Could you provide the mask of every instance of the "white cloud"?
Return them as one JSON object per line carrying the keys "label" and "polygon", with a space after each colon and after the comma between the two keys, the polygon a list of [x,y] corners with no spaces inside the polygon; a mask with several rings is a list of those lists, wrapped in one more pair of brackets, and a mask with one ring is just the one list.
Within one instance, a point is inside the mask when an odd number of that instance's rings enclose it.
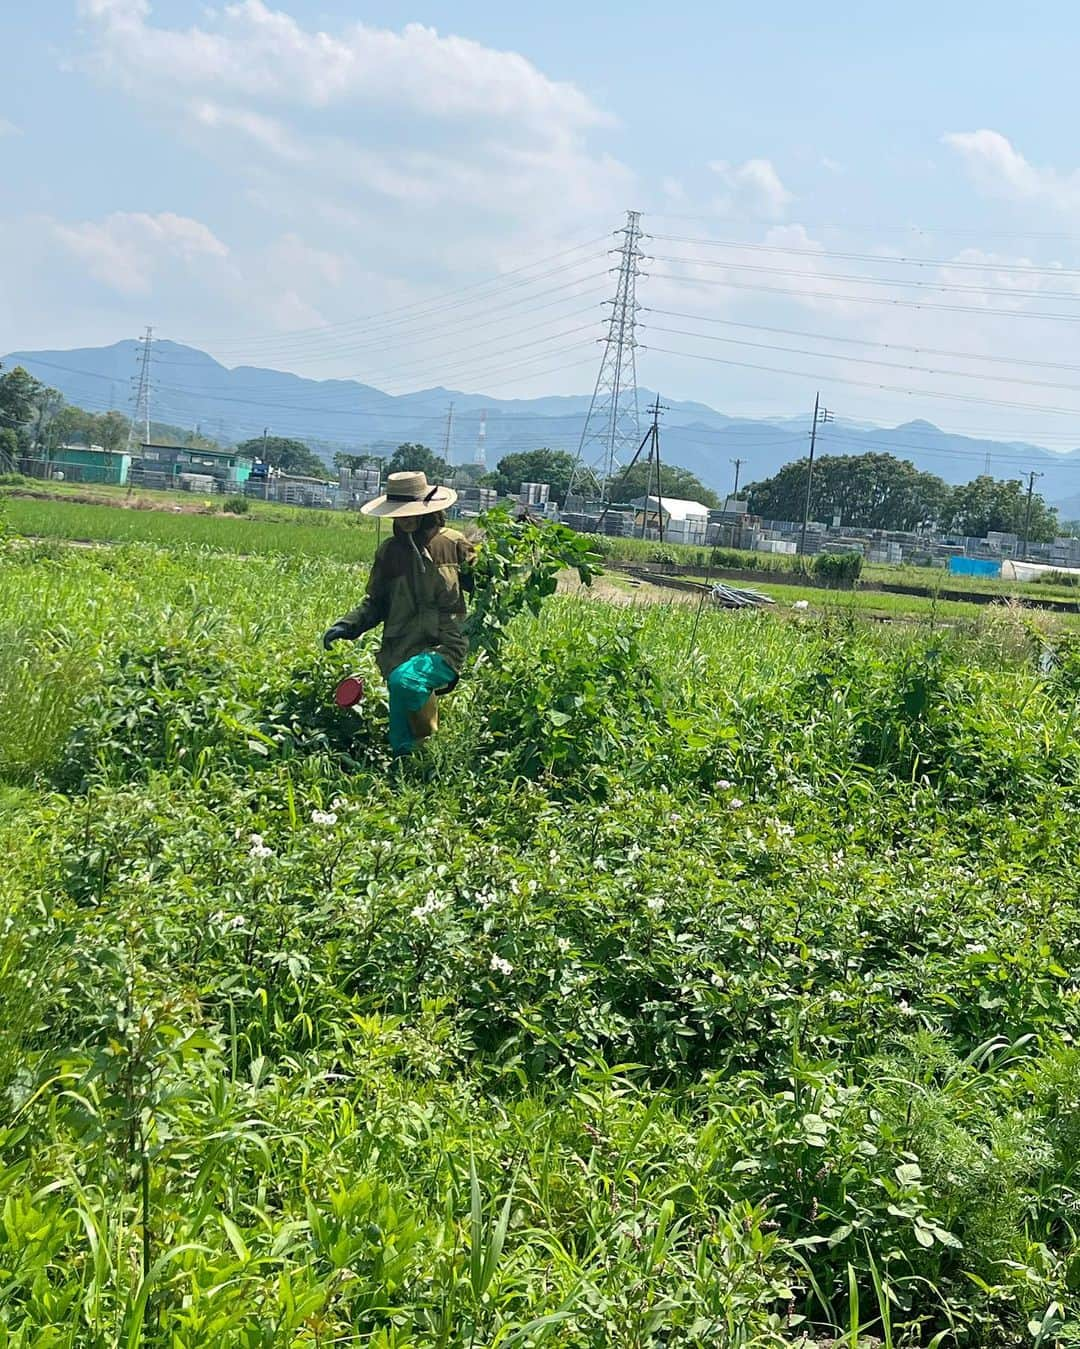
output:
{"label": "white cloud", "polygon": [[686,189],[682,181],[672,176],[662,178],[661,189],[665,204],[682,205],[686,203],[688,196]]}
{"label": "white cloud", "polygon": [[545,142],[566,143],[589,128],[612,125],[612,119],[574,85],[550,79],[519,53],[498,50],[415,23],[396,31],[356,23],[339,35],[305,29],[290,15],[270,8],[260,0],[243,0],[208,14],[213,26],[183,30],[152,26],[146,0],[81,0],[81,11],[96,35],[92,58],[85,64],[133,92],[161,98],[198,98],[212,92],[214,99],[286,109],[321,110],[363,105],[440,119],[484,118],[503,133],[523,130]]}
{"label": "white cloud", "polygon": [[131,296],[151,293],[156,273],[165,268],[191,264],[206,258],[225,259],[229,250],[206,226],[197,221],[168,212],[156,214],[116,212],[99,221],[87,221],[74,224],[51,222],[52,233],[65,249],[81,261],[95,278],[122,294]]}
{"label": "white cloud", "polygon": [[753,158],[737,166],[721,160],[710,162],[709,167],[722,181],[722,193],[715,203],[715,210],[731,213],[743,213],[767,219],[779,219],[794,198],[784,185],[771,161],[767,159]]}
{"label": "white cloud", "polygon": [[614,121],[575,85],[551,78],[523,56],[415,23],[393,30],[356,22],[334,32],[318,30],[259,0],[241,0],[206,10],[201,23],[182,29],[156,23],[149,0],[79,0],[90,42],[81,64],[90,75],[127,92],[149,116],[242,175],[287,216],[291,200],[303,199],[313,214],[360,210],[375,231],[397,212],[439,209],[437,229],[452,227],[462,240],[476,240],[478,255],[491,259],[494,236],[516,228],[515,246],[569,229],[591,228],[598,218],[610,226],[630,202],[632,177],[624,165],[588,144],[588,137]]}
{"label": "white cloud", "polygon": [[1049,206],[1067,215],[1080,211],[1080,171],[1062,173],[1051,167],[1040,168],[1031,164],[1013,145],[1007,137],[993,130],[983,129],[974,132],[948,133],[943,138],[944,143],[959,154],[977,187],[986,194],[1017,202]]}
{"label": "white cloud", "polygon": [[0,117],[0,137],[17,135],[21,134],[21,128],[8,120]]}
{"label": "white cloud", "polygon": [[208,16],[215,26],[182,30],[152,27],[147,0],[81,0],[82,14],[98,26],[98,53],[108,60],[112,73],[132,87],[153,86],[164,78],[171,88],[211,89],[273,102],[320,107],[347,101],[399,106],[438,116],[478,114],[527,122],[547,136],[611,122],[576,86],[548,78],[523,56],[412,23],[397,32],[356,22],[339,35],[303,29],[295,18],[258,0],[239,0]]}

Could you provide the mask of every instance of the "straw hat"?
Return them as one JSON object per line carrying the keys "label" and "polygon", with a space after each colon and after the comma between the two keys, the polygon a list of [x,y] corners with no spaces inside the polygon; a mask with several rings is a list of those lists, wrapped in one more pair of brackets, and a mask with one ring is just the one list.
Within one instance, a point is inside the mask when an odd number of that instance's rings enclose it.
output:
{"label": "straw hat", "polygon": [[450,507],[457,499],[457,492],[447,487],[429,485],[424,472],[397,472],[388,475],[386,493],[362,505],[361,513],[368,515],[397,518],[429,514]]}

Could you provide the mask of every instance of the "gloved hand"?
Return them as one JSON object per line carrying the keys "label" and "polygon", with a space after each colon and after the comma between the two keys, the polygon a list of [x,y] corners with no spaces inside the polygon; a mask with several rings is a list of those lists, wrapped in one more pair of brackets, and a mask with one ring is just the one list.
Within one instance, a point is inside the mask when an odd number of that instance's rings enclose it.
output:
{"label": "gloved hand", "polygon": [[330,627],[324,635],[322,641],[325,650],[329,650],[334,642],[342,640],[351,640],[346,625],[340,622]]}

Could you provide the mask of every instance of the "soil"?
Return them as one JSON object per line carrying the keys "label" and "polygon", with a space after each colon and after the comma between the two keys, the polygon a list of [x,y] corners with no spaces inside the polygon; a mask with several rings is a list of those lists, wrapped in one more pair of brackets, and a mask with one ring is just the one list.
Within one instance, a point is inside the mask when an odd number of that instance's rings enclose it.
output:
{"label": "soil", "polygon": [[583,595],[617,604],[628,605],[642,604],[699,603],[699,597],[693,594],[666,589],[644,582],[635,583],[629,579],[613,577],[609,574],[595,578],[589,587],[583,587],[575,572],[563,572],[558,579],[558,593]]}

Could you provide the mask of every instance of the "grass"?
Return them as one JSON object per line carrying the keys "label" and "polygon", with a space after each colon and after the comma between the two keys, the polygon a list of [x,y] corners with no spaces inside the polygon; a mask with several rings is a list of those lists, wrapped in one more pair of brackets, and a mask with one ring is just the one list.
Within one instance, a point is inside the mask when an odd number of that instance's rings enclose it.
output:
{"label": "grass", "polygon": [[[805,618],[657,605],[631,612],[584,597],[561,597],[512,624],[497,660],[480,664],[446,703],[440,735],[420,761],[391,769],[371,642],[323,653],[317,639],[363,584],[351,560],[279,546],[252,557],[155,541],[103,550],[8,545],[0,554],[0,626],[5,713],[0,746],[0,1088],[10,1108],[0,1131],[0,1343],[103,1349],[368,1345],[383,1349],[552,1345],[578,1349],[740,1346],[1074,1344],[1080,1182],[1078,661],[1056,618],[981,607],[964,626],[867,624],[847,598]],[[355,713],[336,710],[329,690],[351,668],[368,677],[370,695]]]}
{"label": "grass", "polygon": [[343,520],[324,512],[291,512],[287,519],[261,518],[257,512],[244,517],[145,510],[120,510],[107,505],[50,501],[13,497],[3,502],[10,527],[25,536],[40,538],[114,543],[143,542],[165,545],[197,546],[246,555],[285,554],[364,562],[374,555],[377,535],[374,527],[351,516]]}

